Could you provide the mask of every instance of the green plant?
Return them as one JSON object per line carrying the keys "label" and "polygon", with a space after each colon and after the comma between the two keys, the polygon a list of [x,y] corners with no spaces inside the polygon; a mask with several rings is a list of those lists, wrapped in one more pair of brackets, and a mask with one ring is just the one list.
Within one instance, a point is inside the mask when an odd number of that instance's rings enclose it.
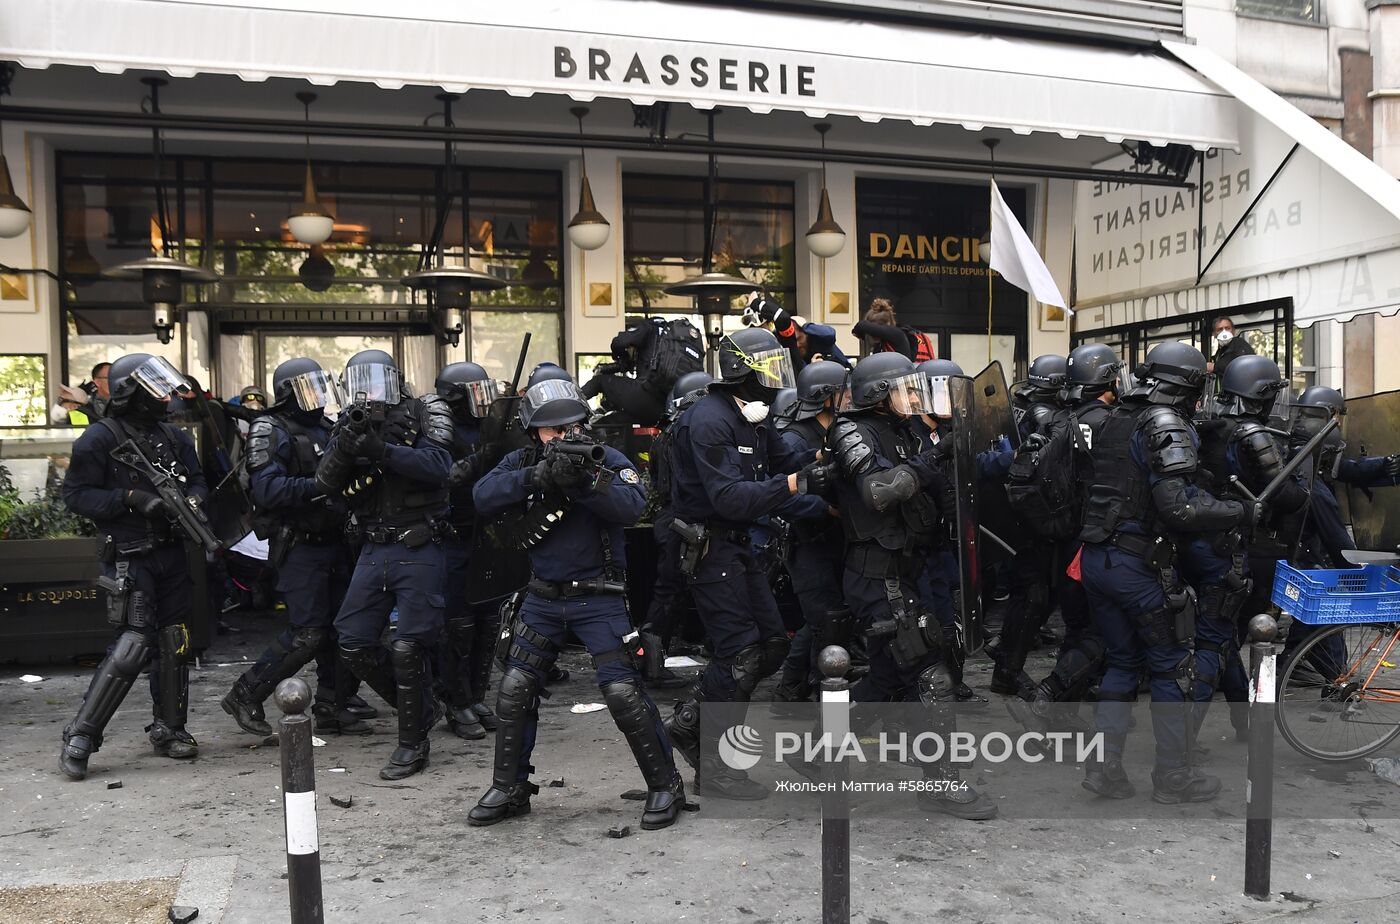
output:
{"label": "green plant", "polygon": [[60,483],[56,477],[50,479],[43,494],[32,501],[25,501],[14,484],[8,469],[0,463],[0,539],[35,539],[64,538],[95,535],[94,525],[88,520],[69,512],[60,495]]}

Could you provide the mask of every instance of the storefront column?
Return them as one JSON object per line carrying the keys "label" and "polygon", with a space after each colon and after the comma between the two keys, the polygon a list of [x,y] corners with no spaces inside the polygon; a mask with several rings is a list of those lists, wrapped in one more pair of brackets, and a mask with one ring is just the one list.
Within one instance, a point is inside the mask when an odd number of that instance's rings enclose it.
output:
{"label": "storefront column", "polygon": [[[0,263],[18,269],[52,269],[57,265],[56,238],[54,216],[55,198],[52,187],[49,150],[28,124],[6,122],[4,129],[4,152],[16,194],[31,208],[31,220],[27,230],[15,238],[0,240]],[[47,356],[47,392],[52,395],[61,379],[60,354],[54,347],[55,328],[56,284],[41,272],[0,276],[0,324],[4,330],[4,344],[0,351],[7,354],[43,354]]]}
{"label": "storefront column", "polygon": [[[587,154],[588,176],[597,208],[611,224],[611,232],[604,246],[592,251],[583,251],[569,243],[567,232],[563,236],[566,255],[564,266],[565,332],[565,364],[571,373],[575,371],[575,355],[579,353],[606,353],[613,336],[623,328],[625,309],[622,271],[624,239],[622,200],[621,164],[616,152],[589,150]],[[572,160],[567,171],[567,193],[563,219],[566,225],[577,210],[582,176],[579,160]]]}
{"label": "storefront column", "polygon": [[[1047,180],[1035,188],[1030,219],[1032,226],[1029,230],[1061,294],[1069,300],[1073,252],[1074,182],[1070,180]],[[1071,319],[1066,316],[1063,321],[1047,317],[1046,309],[1032,297],[1028,297],[1028,361],[1039,355],[1050,353],[1064,355],[1069,351]]]}

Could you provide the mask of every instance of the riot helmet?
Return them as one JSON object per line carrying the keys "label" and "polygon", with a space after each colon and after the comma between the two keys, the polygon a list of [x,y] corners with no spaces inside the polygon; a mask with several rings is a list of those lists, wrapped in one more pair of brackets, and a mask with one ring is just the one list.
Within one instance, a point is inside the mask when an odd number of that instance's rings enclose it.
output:
{"label": "riot helmet", "polygon": [[[1247,354],[1230,362],[1220,380],[1220,402],[1228,414],[1266,419],[1275,409],[1282,419],[1288,419],[1287,408],[1288,392],[1277,364],[1266,356]],[[1276,407],[1280,398],[1283,403],[1282,407]]]}
{"label": "riot helmet", "polygon": [[713,377],[703,371],[694,371],[679,377],[673,385],[667,403],[666,417],[672,419],[679,413],[691,404],[713,381]]}
{"label": "riot helmet", "polygon": [[403,396],[403,385],[401,373],[392,356],[382,350],[372,349],[358,352],[348,360],[344,373],[343,384],[346,399],[351,402],[378,401],[392,405],[399,403]]}
{"label": "riot helmet", "polygon": [[544,361],[533,368],[527,380],[526,389],[532,387],[540,382],[553,380],[573,382],[573,379],[566,370],[554,363]]}
{"label": "riot helmet", "polygon": [[772,404],[771,411],[771,419],[776,430],[781,431],[786,429],[794,422],[798,403],[798,391],[794,388],[784,388],[779,391]]}
{"label": "riot helmet", "polygon": [[546,427],[560,427],[586,420],[590,414],[590,408],[578,387],[573,381],[549,378],[528,387],[521,398],[518,414],[522,426],[527,429]]}
{"label": "riot helmet", "polygon": [[749,328],[722,336],[718,358],[720,378],[713,384],[717,386],[734,386],[734,394],[744,401],[760,401],[771,404],[779,390],[796,386],[791,354],[781,346],[773,333],[761,328]]}
{"label": "riot helmet", "polygon": [[1158,343],[1147,354],[1144,361],[1133,373],[1137,383],[1130,396],[1152,403],[1178,406],[1188,411],[1193,410],[1200,397],[1206,378],[1206,360],[1202,353],[1190,345],[1175,341]]}
{"label": "riot helmet", "polygon": [[839,398],[846,384],[848,371],[840,363],[824,360],[807,364],[796,377],[797,404],[793,409],[793,420],[803,420],[814,418],[827,408],[827,404]]}
{"label": "riot helmet", "polygon": [[435,393],[444,400],[455,413],[459,411],[476,418],[485,418],[491,405],[500,395],[498,384],[481,365],[471,362],[460,362],[450,364],[442,369],[435,381]]}
{"label": "riot helmet", "polygon": [[169,400],[178,391],[190,387],[186,379],[166,358],[145,353],[135,353],[124,356],[113,362],[109,370],[110,403],[109,408],[114,415],[142,417],[156,419],[164,415]]}
{"label": "riot helmet", "polygon": [[1122,362],[1113,348],[1101,343],[1085,343],[1073,349],[1067,357],[1064,396],[1067,401],[1078,402],[1097,398],[1112,389],[1117,379]]}
{"label": "riot helmet", "polygon": [[328,373],[313,359],[302,357],[283,361],[274,371],[273,378],[274,406],[285,407],[294,402],[296,411],[306,412],[337,411],[344,402],[338,385],[332,376]]}
{"label": "riot helmet", "polygon": [[1016,389],[1017,397],[1031,403],[1048,402],[1057,402],[1066,380],[1067,370],[1067,361],[1065,357],[1054,354],[1045,354],[1035,358],[1029,368],[1026,381]]}
{"label": "riot helmet", "polygon": [[[1311,386],[1302,391],[1290,408],[1290,439],[1301,443],[1310,440],[1335,416],[1346,415],[1345,399],[1340,391],[1324,386]],[[1233,364],[1227,368],[1227,373],[1233,368]]]}
{"label": "riot helmet", "polygon": [[955,362],[948,359],[936,358],[920,362],[916,367],[918,371],[932,378],[946,378],[950,376],[961,376],[965,374],[962,368]]}
{"label": "riot helmet", "polygon": [[942,405],[936,400],[933,385],[929,377],[919,372],[910,359],[899,353],[883,352],[867,356],[858,361],[850,376],[849,397],[851,411],[859,411],[877,408],[886,400],[892,413],[907,417],[919,414],[933,414],[937,416],[950,416],[947,400],[946,379],[943,380]]}
{"label": "riot helmet", "polygon": [[267,409],[268,405],[266,394],[261,387],[254,385],[245,386],[240,392],[239,399],[240,406],[256,411],[263,411]]}

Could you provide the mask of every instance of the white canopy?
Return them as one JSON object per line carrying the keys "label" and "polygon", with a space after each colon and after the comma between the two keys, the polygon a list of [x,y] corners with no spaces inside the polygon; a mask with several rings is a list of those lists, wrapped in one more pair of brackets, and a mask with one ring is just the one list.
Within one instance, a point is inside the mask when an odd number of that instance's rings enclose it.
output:
{"label": "white canopy", "polygon": [[511,0],[491,3],[438,0],[0,0],[0,57],[33,69],[64,63],[116,74],[130,69],[161,71],[181,77],[211,72],[259,82],[270,77],[302,78],[320,86],[355,80],[389,88],[423,84],[455,92],[489,88],[520,96],[557,92],[585,102],[596,97],[624,98],[640,104],[671,100],[703,108],[738,105],[760,113],[782,108],[820,117],[842,114],[873,122],[887,119],[1033,132],[1192,145],[1199,149],[1236,147],[1236,108],[1232,96],[1162,53],[938,29],[648,0]]}

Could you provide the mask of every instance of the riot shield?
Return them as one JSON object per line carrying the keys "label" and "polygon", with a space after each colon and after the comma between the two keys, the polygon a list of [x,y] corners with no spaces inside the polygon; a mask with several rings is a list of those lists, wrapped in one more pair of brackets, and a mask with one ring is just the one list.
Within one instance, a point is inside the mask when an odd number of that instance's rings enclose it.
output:
{"label": "riot shield", "polygon": [[964,649],[969,655],[981,648],[985,641],[981,607],[982,576],[981,537],[979,530],[979,476],[977,455],[985,446],[980,440],[976,416],[979,389],[977,381],[965,376],[953,376],[948,379],[952,411],[954,526],[953,536],[959,569],[959,588],[955,595],[959,627]]}
{"label": "riot shield", "polygon": [[[1342,426],[1345,445],[1343,456],[1350,458],[1387,455],[1400,450],[1400,391],[1391,391],[1374,395],[1347,400]],[[1400,490],[1390,487],[1369,489],[1339,484],[1337,493],[1345,496],[1354,538],[1358,548],[1373,550],[1394,550],[1400,543]]]}
{"label": "riot shield", "polygon": [[[975,463],[976,454],[995,447],[1004,435],[1014,448],[1019,444],[1019,432],[1014,419],[1010,394],[999,362],[992,362],[973,379],[969,397],[972,402],[973,438],[973,459]],[[981,552],[982,565],[988,567],[1012,556],[1008,548],[1016,546],[1015,537],[1024,533],[1018,522],[1001,484],[984,484],[978,500],[978,519],[980,536],[985,540]]]}
{"label": "riot shield", "polygon": [[[526,584],[530,574],[528,554],[513,547],[504,539],[508,531],[499,517],[491,521],[478,516],[475,523],[467,580],[467,597],[470,604],[486,604],[501,600]],[[530,437],[521,428],[517,414],[520,399],[517,395],[496,399],[482,424],[483,449],[490,440],[494,455],[499,458],[510,452],[530,445]]]}

